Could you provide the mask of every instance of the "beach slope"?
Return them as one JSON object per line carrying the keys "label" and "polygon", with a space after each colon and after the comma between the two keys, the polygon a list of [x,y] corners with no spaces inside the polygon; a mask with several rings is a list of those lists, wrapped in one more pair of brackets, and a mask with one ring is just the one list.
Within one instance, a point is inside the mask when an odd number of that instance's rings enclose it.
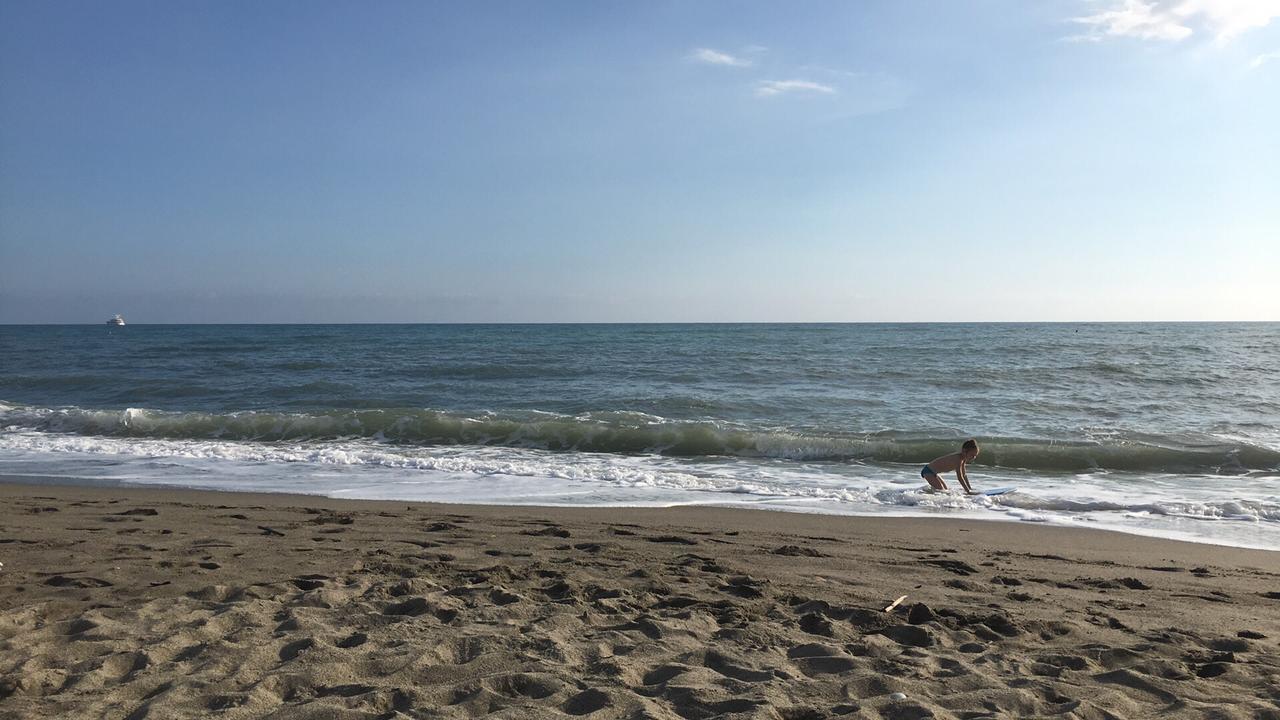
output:
{"label": "beach slope", "polygon": [[0,717],[225,718],[649,718],[669,720],[744,718],[1214,717],[1280,717],[1280,553],[1013,523],[825,516],[706,508],[640,509],[511,508],[328,500],[316,497],[0,484]]}

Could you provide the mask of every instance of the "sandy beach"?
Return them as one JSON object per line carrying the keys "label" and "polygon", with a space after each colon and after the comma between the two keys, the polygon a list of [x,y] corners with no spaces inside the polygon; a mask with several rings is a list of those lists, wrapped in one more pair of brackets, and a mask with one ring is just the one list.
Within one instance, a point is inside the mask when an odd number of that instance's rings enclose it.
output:
{"label": "sandy beach", "polygon": [[0,717],[271,718],[776,718],[1185,717],[1280,718],[1280,554],[1084,530],[938,519],[857,518],[708,508],[614,509],[518,508],[331,500],[318,497],[0,484]]}

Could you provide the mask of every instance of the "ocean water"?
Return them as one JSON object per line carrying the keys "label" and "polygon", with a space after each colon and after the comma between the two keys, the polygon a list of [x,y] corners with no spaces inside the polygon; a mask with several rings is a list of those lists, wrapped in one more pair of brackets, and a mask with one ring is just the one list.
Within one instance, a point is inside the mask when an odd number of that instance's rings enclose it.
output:
{"label": "ocean water", "polygon": [[[104,484],[159,484],[221,489],[313,493],[339,497],[515,504],[622,505],[710,504],[857,515],[932,515],[1071,525],[1280,550],[1280,323],[1175,324],[926,324],[682,325],[0,326],[0,475]],[[1017,492],[991,498],[923,492],[919,466],[972,436],[983,448],[969,475],[978,488],[1014,485]]]}

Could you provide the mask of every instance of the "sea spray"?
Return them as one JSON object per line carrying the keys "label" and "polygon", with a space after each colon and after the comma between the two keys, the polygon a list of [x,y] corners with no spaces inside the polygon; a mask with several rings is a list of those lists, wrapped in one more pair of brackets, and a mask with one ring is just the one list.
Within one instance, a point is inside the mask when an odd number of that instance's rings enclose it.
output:
{"label": "sea spray", "polygon": [[[235,413],[172,412],[134,408],[116,411],[17,406],[0,404],[0,426],[56,433],[158,439],[216,439],[268,443],[291,441],[319,442],[361,439],[408,445],[485,445],[599,453],[654,454],[681,457],[715,456],[756,457],[827,461],[922,462],[955,449],[957,438],[920,437],[918,433],[883,431],[871,434],[841,435],[834,432],[755,429],[718,421],[691,422],[669,420],[646,414],[611,413],[607,419],[597,415],[565,416],[547,412],[489,413],[473,416],[434,410],[388,409],[310,413],[239,412]],[[1198,472],[1235,474],[1280,467],[1280,451],[1245,443],[1184,436],[1165,437],[1110,429],[1095,441],[1000,437],[982,438],[983,453],[974,464],[995,467],[1061,471],[1101,469],[1160,472]]]}

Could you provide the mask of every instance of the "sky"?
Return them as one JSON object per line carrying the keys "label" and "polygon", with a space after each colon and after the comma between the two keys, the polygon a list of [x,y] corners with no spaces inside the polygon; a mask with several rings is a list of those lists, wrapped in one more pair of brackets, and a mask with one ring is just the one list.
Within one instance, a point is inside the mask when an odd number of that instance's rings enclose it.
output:
{"label": "sky", "polygon": [[779,2],[725,1],[438,2],[5,0],[0,5],[0,323],[99,323],[119,312],[130,322],[551,322],[1280,320],[1280,0],[1026,0]]}

